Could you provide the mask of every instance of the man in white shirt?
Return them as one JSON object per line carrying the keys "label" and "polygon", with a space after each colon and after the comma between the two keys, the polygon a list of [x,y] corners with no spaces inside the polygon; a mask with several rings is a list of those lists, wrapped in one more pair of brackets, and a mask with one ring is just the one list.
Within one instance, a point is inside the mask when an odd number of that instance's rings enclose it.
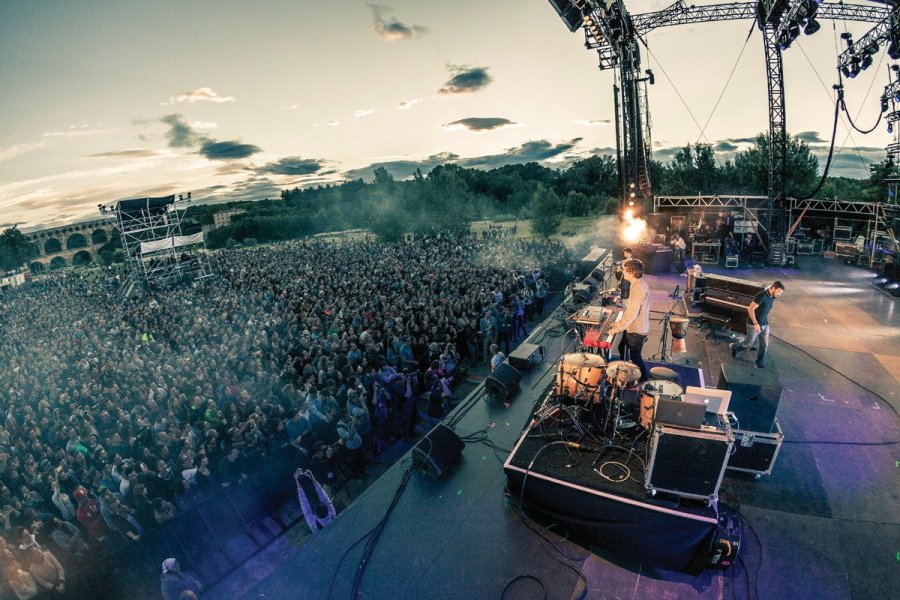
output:
{"label": "man in white shirt", "polygon": [[649,333],[650,294],[649,287],[642,279],[644,270],[642,261],[635,259],[631,259],[623,262],[623,278],[630,283],[630,298],[621,319],[609,330],[612,335],[624,331],[623,339],[626,352],[620,359],[632,361],[640,370],[642,382],[649,378],[649,374],[641,355],[642,348]]}
{"label": "man in white shirt", "polygon": [[490,363],[491,367],[491,371],[494,372],[504,361],[506,357],[503,352],[501,352],[496,344],[492,344],[490,348],[493,356]]}

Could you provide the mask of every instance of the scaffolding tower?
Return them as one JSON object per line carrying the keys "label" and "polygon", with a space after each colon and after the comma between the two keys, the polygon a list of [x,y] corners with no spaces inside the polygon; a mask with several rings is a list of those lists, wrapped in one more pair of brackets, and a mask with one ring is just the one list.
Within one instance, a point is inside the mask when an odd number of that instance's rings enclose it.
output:
{"label": "scaffolding tower", "polygon": [[114,221],[120,235],[125,258],[126,278],[119,291],[122,298],[126,297],[136,288],[152,291],[174,283],[202,279],[212,275],[202,232],[185,236],[182,231],[181,218],[191,202],[191,193],[187,197],[171,195],[163,197],[122,200],[111,206],[100,206],[100,213]]}

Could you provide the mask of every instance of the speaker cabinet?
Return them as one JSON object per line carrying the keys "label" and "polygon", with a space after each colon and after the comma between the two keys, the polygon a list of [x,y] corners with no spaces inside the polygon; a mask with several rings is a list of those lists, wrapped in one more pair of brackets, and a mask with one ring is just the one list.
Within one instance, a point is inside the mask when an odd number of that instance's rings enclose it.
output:
{"label": "speaker cabinet", "polygon": [[423,471],[426,475],[436,478],[442,477],[459,457],[465,444],[449,427],[439,424],[421,440],[412,449],[413,466]]}
{"label": "speaker cabinet", "polygon": [[666,425],[657,425],[650,438],[650,457],[645,479],[645,486],[651,494],[661,491],[688,498],[704,500],[710,503],[716,500],[732,447],[733,437],[729,431],[710,428],[695,430]]}
{"label": "speaker cabinet", "polygon": [[514,351],[510,353],[507,359],[510,365],[520,372],[527,372],[531,370],[533,366],[543,359],[544,351],[540,345],[525,343],[521,343]]}
{"label": "speaker cabinet", "polygon": [[590,285],[582,283],[574,285],[573,292],[573,301],[577,304],[587,304],[593,297],[596,289]]}
{"label": "speaker cabinet", "polygon": [[751,364],[735,361],[723,363],[717,387],[732,392],[729,410],[735,413],[739,421],[739,428],[744,431],[766,433],[772,433],[775,419],[782,393],[781,381],[771,368],[760,369]]}
{"label": "speaker cabinet", "polygon": [[506,400],[513,396],[518,391],[521,375],[519,371],[506,362],[503,362],[485,381],[485,387],[489,396],[498,400]]}

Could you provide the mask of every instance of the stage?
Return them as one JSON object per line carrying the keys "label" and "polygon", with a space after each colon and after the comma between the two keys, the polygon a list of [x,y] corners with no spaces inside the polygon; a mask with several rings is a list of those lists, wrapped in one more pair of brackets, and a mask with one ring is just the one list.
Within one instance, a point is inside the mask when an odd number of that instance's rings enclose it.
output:
{"label": "stage", "polygon": [[[732,276],[767,281],[780,278],[787,288],[772,312],[773,337],[767,367],[776,370],[784,389],[777,415],[786,438],[771,475],[757,480],[746,474],[727,472],[719,500],[738,509],[748,522],[739,563],[726,572],[706,571],[695,577],[585,544],[578,531],[549,530],[554,539],[567,535],[574,539],[556,543],[587,583],[586,598],[894,598],[900,585],[896,554],[900,530],[899,477],[895,462],[900,429],[896,408],[900,401],[900,345],[900,313],[893,300],[868,284],[864,270],[816,257],[801,257],[800,270],[717,271]],[[528,341],[545,346],[546,361],[522,379],[520,392],[507,403],[485,399],[481,385],[450,417],[460,419],[454,430],[462,437],[483,430],[498,451],[478,442],[465,445],[460,461],[439,481],[414,473],[383,530],[360,585],[362,598],[497,598],[508,583],[523,574],[538,577],[553,600],[577,597],[583,588],[580,577],[551,558],[539,537],[524,525],[515,508],[516,499],[507,496],[503,464],[530,418],[532,409],[554,377],[564,340],[559,312],[534,331]],[[243,569],[208,592],[207,598],[316,598],[348,598],[364,544],[352,545],[379,522],[392,500],[410,461],[401,459],[323,531],[295,546],[288,536]],[[706,340],[692,327],[687,338],[686,362],[703,370],[706,386],[715,387],[722,362],[731,361],[727,337]],[[662,312],[675,302],[667,294],[686,280],[675,275],[646,276],[653,291],[653,311]],[[506,592],[509,598],[541,597],[538,582],[521,578]],[[660,335],[660,314],[655,314],[644,356],[656,353]],[[753,361],[750,352],[736,360]]]}

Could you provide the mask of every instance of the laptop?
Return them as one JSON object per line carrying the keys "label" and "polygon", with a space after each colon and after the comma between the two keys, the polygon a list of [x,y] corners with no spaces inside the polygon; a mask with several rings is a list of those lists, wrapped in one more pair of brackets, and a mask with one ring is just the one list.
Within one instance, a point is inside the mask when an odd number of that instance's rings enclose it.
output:
{"label": "laptop", "polygon": [[699,429],[703,423],[706,411],[705,404],[692,403],[676,400],[669,400],[661,399],[657,402],[655,414],[655,421],[666,424],[695,429]]}
{"label": "laptop", "polygon": [[732,393],[730,390],[721,390],[717,389],[688,386],[682,398],[684,402],[703,404],[706,408],[706,412],[717,414],[724,417],[728,407]]}

